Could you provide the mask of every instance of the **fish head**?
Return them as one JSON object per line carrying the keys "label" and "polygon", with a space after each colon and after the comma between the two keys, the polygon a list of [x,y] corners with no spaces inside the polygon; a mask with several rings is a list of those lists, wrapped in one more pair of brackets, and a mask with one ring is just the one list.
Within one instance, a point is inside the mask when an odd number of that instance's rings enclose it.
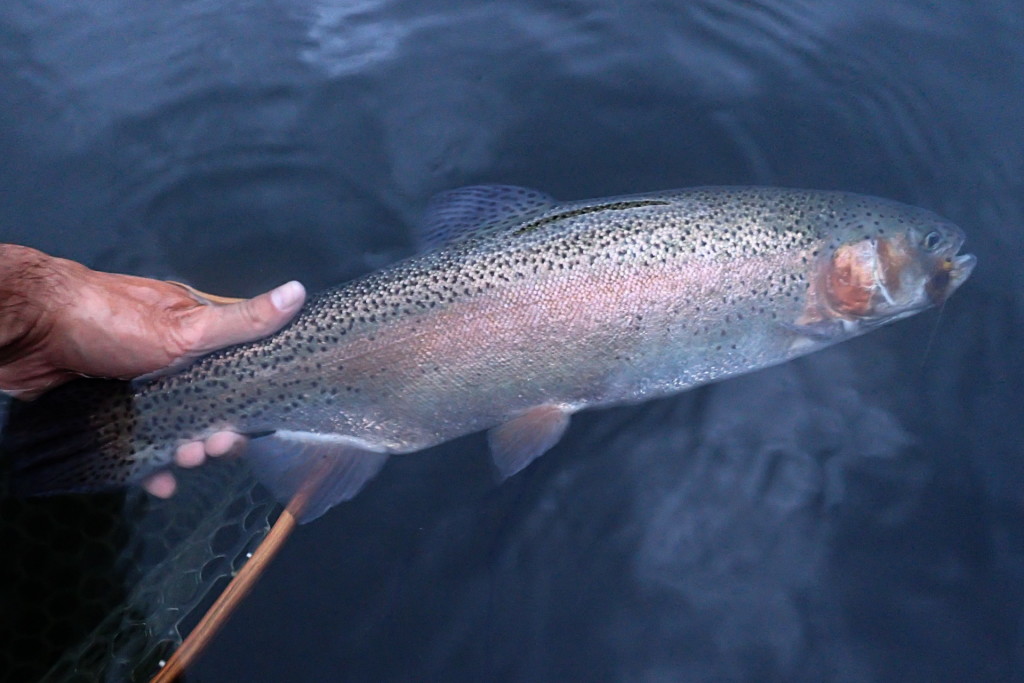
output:
{"label": "fish head", "polygon": [[874,205],[859,202],[858,211],[845,217],[839,236],[821,259],[817,285],[827,316],[868,328],[912,315],[931,306],[940,305],[969,277],[976,263],[974,255],[958,254],[965,240],[964,232],[956,225],[931,212],[891,202]]}

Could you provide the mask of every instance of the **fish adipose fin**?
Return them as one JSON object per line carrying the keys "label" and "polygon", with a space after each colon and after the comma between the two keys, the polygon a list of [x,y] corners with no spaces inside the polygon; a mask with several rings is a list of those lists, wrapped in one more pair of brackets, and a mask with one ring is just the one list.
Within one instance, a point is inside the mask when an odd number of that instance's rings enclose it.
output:
{"label": "fish adipose fin", "polygon": [[493,460],[503,479],[510,477],[523,469],[538,457],[554,446],[560,439],[568,426],[571,412],[563,407],[552,405],[542,405],[530,409],[513,419],[488,431],[488,440]]}
{"label": "fish adipose fin", "polygon": [[420,246],[427,249],[454,242],[475,233],[500,229],[504,227],[515,226],[546,211],[556,204],[555,200],[545,193],[527,188],[508,185],[474,185],[443,192],[431,198],[418,229]]}
{"label": "fish adipose fin", "polygon": [[0,438],[0,465],[10,473],[10,492],[18,496],[28,496],[110,490],[127,483],[133,475],[131,458],[132,392],[130,383],[116,380],[83,379],[63,385],[30,402],[13,401]]}
{"label": "fish adipose fin", "polygon": [[299,522],[304,523],[319,517],[334,505],[351,499],[380,471],[389,456],[385,453],[369,450],[358,440],[338,435],[278,430],[271,435],[253,439],[242,456],[259,480],[283,504],[289,504],[299,495],[305,500],[295,512]]}

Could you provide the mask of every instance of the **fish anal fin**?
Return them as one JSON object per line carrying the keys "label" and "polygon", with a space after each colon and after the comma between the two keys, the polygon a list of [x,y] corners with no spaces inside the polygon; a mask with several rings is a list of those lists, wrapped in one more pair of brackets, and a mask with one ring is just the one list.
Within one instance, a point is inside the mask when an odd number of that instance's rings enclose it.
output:
{"label": "fish anal fin", "polygon": [[518,225],[522,222],[539,214],[555,205],[555,200],[543,192],[527,188],[508,185],[474,185],[442,192],[431,199],[418,226],[418,234],[420,245],[425,248],[432,248],[457,241],[469,235],[489,230],[498,230],[505,226]]}
{"label": "fish anal fin", "polygon": [[372,449],[358,440],[339,435],[278,430],[271,435],[252,440],[243,456],[261,483],[282,503],[287,505],[301,524],[317,518],[336,504],[352,499],[380,470],[387,460],[388,454]]}
{"label": "fish anal fin", "polygon": [[522,470],[538,457],[554,446],[560,439],[568,426],[571,411],[561,405],[541,405],[529,409],[516,417],[488,431],[488,440],[493,460],[502,477],[507,478]]}

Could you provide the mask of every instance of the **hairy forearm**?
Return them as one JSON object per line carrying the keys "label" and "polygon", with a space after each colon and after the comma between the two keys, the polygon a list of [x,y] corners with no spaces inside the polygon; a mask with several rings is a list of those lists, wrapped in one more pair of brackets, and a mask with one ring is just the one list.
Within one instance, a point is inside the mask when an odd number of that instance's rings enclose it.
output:
{"label": "hairy forearm", "polygon": [[13,362],[27,355],[45,334],[45,310],[46,292],[55,289],[55,272],[51,262],[55,259],[33,249],[17,245],[0,244],[0,366]]}
{"label": "hairy forearm", "polygon": [[181,285],[141,277],[97,271],[75,262],[16,245],[0,244],[0,391],[28,400],[48,389],[81,376],[130,378],[186,362],[218,348],[263,337],[280,329],[301,307],[305,293],[297,283],[273,294],[286,297],[279,304],[271,292],[251,300],[210,304]]}

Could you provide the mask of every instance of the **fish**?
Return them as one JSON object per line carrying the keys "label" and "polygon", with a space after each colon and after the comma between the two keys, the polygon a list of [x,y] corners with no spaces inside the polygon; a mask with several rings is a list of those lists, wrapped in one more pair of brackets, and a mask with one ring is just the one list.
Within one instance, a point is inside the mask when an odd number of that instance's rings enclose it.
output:
{"label": "fish", "polygon": [[134,384],[85,380],[67,385],[11,412],[0,450],[12,463],[12,486],[24,495],[103,490],[130,485],[171,464],[176,447],[226,429],[250,437],[243,457],[260,481],[283,503],[305,490],[304,522],[357,494],[392,455],[413,453],[473,432],[488,430],[489,450],[501,478],[513,476],[560,441],[573,414],[584,409],[640,402],[782,363],[942,304],[972,274],[977,258],[961,253],[963,230],[933,212],[886,199],[845,192],[765,187],[701,187],[561,203],[541,191],[508,185],[479,185],[445,192],[431,200],[418,231],[423,250],[405,260],[311,297],[294,321],[270,338],[217,351],[176,374]]}

